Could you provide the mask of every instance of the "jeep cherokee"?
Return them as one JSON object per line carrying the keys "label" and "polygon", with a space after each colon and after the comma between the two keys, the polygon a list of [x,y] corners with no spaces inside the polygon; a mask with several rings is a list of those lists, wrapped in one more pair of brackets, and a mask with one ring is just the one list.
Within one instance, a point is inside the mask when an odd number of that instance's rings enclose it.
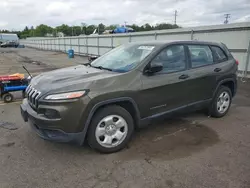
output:
{"label": "jeep cherokee", "polygon": [[27,97],[21,105],[21,113],[25,122],[29,121],[31,126],[39,136],[45,139],[62,142],[75,142],[82,144],[86,140],[90,146],[100,152],[109,153],[121,150],[129,141],[135,129],[147,124],[156,118],[169,116],[176,112],[205,109],[214,117],[222,117],[228,112],[232,99],[235,95],[237,86],[237,76],[238,62],[233,57],[225,45],[221,43],[194,41],[165,41],[155,42],[143,42],[131,43],[117,47],[102,56],[87,64],[65,68],[41,74],[33,78],[26,91]]}

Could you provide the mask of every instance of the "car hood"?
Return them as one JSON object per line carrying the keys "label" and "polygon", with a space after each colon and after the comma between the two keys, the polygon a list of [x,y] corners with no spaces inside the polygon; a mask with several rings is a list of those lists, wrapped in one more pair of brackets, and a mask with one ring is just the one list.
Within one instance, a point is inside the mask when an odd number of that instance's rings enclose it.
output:
{"label": "car hood", "polygon": [[87,89],[86,87],[94,81],[105,78],[110,77],[119,74],[114,72],[93,68],[89,66],[80,65],[78,66],[77,66],[66,68],[56,70],[40,74],[32,79],[30,85],[41,92],[57,91],[64,90],[64,91],[77,89],[78,90],[82,87],[86,86],[85,87],[85,89]]}

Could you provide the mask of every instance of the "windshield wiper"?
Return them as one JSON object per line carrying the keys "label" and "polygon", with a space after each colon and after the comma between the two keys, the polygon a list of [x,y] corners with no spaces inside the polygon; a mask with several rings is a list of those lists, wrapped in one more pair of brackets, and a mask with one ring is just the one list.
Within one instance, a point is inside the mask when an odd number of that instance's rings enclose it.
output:
{"label": "windshield wiper", "polygon": [[84,63],[81,65],[90,66],[91,66],[91,63]]}
{"label": "windshield wiper", "polygon": [[97,68],[103,70],[114,71],[112,69],[103,67],[101,66],[93,66],[91,67]]}
{"label": "windshield wiper", "polygon": [[90,64],[92,63],[86,63],[82,65],[89,66],[95,68],[97,68],[103,70],[114,71],[112,69],[103,67],[101,66],[94,66]]}

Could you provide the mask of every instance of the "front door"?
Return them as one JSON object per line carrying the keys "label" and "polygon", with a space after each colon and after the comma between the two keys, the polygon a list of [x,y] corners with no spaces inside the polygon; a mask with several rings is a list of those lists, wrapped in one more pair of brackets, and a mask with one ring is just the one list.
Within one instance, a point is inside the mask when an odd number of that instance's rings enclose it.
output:
{"label": "front door", "polygon": [[140,96],[141,100],[139,101],[145,101],[143,107],[141,116],[144,118],[156,115],[159,115],[165,112],[177,109],[187,105],[191,94],[189,88],[186,83],[189,77],[187,67],[187,54],[184,45],[178,45],[169,46],[162,50],[151,62],[151,64],[155,63],[159,63],[163,64],[163,70],[159,72],[152,75],[142,75],[141,79],[142,81],[143,89]]}

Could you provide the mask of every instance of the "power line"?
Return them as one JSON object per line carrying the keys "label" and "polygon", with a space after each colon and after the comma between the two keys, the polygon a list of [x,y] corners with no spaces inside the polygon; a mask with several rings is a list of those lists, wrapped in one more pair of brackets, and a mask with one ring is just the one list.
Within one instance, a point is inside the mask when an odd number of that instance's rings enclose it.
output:
{"label": "power line", "polygon": [[228,24],[229,21],[228,21],[230,17],[231,14],[227,14],[229,13],[225,14],[224,13],[225,19],[224,24]]}
{"label": "power line", "polygon": [[177,10],[175,10],[174,19],[174,23],[176,26],[177,18]]}

